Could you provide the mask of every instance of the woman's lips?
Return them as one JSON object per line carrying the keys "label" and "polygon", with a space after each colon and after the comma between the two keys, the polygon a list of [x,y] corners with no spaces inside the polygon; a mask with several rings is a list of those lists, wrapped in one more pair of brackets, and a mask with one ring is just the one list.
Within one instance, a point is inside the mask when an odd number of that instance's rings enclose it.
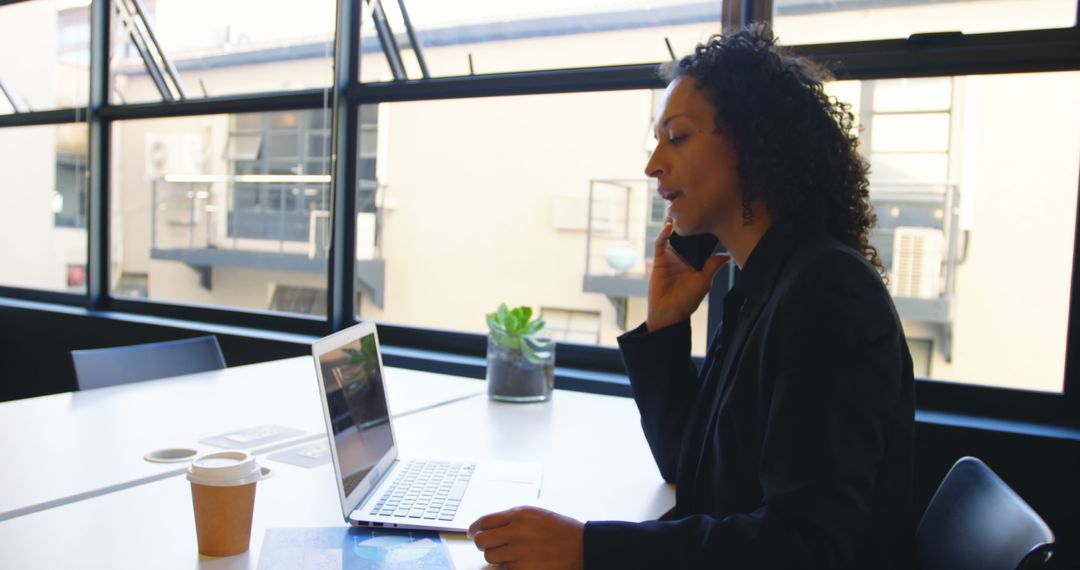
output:
{"label": "woman's lips", "polygon": [[664,199],[673,202],[682,195],[682,191],[673,190],[659,189],[659,195]]}

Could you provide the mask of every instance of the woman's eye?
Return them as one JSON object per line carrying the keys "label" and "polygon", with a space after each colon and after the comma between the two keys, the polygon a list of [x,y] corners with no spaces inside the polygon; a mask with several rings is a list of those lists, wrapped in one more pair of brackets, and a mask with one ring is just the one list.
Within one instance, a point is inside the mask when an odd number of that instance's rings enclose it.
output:
{"label": "woman's eye", "polygon": [[670,142],[674,145],[678,145],[686,139],[689,135],[674,135],[669,137]]}

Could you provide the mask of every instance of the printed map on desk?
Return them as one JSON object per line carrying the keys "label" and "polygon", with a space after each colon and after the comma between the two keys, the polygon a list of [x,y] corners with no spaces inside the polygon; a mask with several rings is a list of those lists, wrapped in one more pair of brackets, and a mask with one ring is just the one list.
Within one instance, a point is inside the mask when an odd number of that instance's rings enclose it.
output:
{"label": "printed map on desk", "polygon": [[451,570],[454,566],[445,545],[436,532],[340,527],[325,528],[272,528],[266,530],[258,566],[259,570]]}

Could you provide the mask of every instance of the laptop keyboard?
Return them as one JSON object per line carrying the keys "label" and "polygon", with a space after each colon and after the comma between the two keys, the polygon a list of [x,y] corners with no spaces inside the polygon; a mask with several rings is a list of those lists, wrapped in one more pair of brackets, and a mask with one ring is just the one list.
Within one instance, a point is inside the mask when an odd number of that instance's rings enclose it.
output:
{"label": "laptop keyboard", "polygon": [[447,521],[453,520],[470,481],[475,470],[475,464],[446,461],[409,460],[399,466],[398,474],[386,492],[368,513],[373,515],[398,517],[402,518]]}

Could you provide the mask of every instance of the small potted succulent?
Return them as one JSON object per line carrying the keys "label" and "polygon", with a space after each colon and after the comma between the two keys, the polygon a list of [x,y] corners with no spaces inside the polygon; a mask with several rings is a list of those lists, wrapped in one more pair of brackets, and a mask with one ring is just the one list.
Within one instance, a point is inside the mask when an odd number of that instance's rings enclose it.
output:
{"label": "small potted succulent", "polygon": [[532,309],[524,305],[510,310],[506,304],[501,304],[497,311],[486,315],[489,331],[487,355],[487,375],[489,398],[497,400],[515,402],[535,402],[549,400],[554,384],[554,341],[538,336],[545,324],[541,317],[532,318]]}

